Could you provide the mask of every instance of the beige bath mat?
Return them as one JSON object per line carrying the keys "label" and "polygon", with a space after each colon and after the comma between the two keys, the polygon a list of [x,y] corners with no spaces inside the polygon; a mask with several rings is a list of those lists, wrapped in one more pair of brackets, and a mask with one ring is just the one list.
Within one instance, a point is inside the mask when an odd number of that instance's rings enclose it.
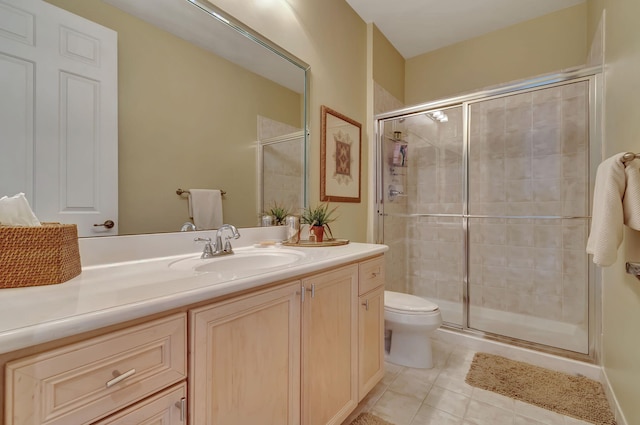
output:
{"label": "beige bath mat", "polygon": [[565,415],[599,425],[615,425],[616,423],[603,390],[601,384],[585,377],[575,376],[553,371],[536,366],[485,353],[476,353],[465,381],[470,385],[497,393]]}
{"label": "beige bath mat", "polygon": [[350,425],[395,425],[382,419],[376,416],[369,413],[361,413],[357,418],[352,421]]}

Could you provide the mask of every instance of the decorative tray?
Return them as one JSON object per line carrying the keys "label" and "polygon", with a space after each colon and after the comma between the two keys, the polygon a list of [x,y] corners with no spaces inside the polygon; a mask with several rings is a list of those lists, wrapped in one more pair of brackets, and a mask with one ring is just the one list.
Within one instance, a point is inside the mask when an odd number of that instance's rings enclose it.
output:
{"label": "decorative tray", "polygon": [[288,242],[284,242],[281,244],[285,246],[304,247],[325,247],[345,245],[349,243],[349,239],[328,239],[321,242],[310,241],[308,240],[301,240],[296,243]]}

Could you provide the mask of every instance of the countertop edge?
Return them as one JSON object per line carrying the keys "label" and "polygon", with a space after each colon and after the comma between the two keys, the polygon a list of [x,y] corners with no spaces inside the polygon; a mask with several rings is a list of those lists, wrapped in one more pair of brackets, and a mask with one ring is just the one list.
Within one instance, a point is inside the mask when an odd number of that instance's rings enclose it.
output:
{"label": "countertop edge", "polygon": [[[211,299],[262,286],[273,282],[295,278],[312,273],[382,254],[388,250],[386,245],[362,244],[362,249],[339,257],[332,257],[296,267],[252,276],[234,281],[200,287],[166,296],[146,299],[139,302],[124,304],[101,310],[97,310],[22,327],[0,331],[0,354],[6,353],[99,329],[194,304]],[[306,248],[314,250],[319,248]]]}

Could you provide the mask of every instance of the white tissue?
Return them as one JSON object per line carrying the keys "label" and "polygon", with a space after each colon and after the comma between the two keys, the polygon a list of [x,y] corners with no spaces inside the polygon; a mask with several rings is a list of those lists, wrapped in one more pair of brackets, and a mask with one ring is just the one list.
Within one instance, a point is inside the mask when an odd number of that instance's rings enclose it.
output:
{"label": "white tissue", "polygon": [[0,198],[0,225],[26,226],[41,226],[40,222],[35,215],[30,206],[23,192],[10,197],[6,196]]}

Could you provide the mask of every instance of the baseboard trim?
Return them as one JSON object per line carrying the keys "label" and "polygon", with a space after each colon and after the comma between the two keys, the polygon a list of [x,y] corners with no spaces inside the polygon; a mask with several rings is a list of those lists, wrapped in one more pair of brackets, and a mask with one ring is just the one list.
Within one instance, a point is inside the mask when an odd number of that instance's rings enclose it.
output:
{"label": "baseboard trim", "polygon": [[604,389],[611,408],[612,408],[617,424],[618,425],[628,425],[628,424],[616,397],[608,377],[604,368],[601,368],[601,376],[600,380],[602,384]]}

